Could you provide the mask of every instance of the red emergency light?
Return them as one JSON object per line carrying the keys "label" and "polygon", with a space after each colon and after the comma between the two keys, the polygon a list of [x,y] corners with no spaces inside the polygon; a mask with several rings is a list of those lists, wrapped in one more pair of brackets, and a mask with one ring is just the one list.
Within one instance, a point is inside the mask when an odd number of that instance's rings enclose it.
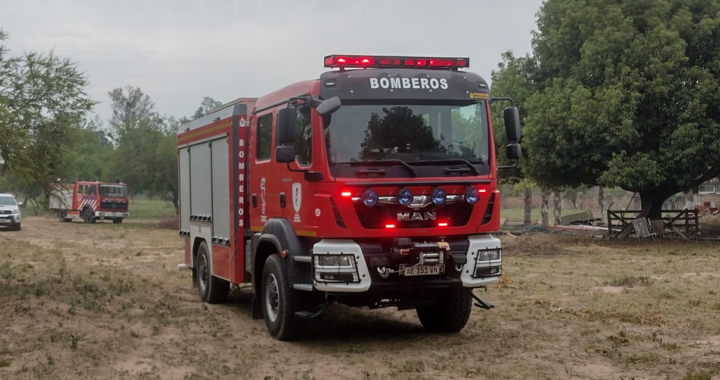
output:
{"label": "red emergency light", "polygon": [[324,66],[332,68],[415,68],[438,69],[456,69],[469,67],[469,58],[458,58],[420,57],[381,56],[347,55],[329,55],[324,58]]}

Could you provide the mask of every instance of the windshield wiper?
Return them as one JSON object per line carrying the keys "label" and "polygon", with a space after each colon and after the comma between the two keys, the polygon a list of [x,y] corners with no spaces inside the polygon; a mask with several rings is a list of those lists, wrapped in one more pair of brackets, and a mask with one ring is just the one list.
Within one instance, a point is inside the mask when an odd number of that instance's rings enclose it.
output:
{"label": "windshield wiper", "polygon": [[480,173],[476,167],[472,163],[465,159],[455,158],[451,159],[428,160],[422,161],[416,161],[413,163],[433,164],[437,163],[438,164],[460,164],[468,167],[474,175],[480,175]]}
{"label": "windshield wiper", "polygon": [[384,160],[360,161],[343,162],[333,163],[336,165],[341,165],[360,166],[364,165],[371,166],[402,166],[412,173],[413,177],[417,177],[416,170],[410,165],[404,161],[397,159],[382,159]]}

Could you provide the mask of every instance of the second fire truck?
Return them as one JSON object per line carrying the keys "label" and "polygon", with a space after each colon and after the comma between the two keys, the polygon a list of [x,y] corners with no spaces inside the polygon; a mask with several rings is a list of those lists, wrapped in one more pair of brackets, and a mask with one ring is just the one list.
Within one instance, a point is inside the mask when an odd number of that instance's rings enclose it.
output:
{"label": "second fire truck", "polygon": [[[226,301],[230,284],[252,283],[252,316],[264,319],[270,334],[280,340],[292,339],[302,331],[305,322],[321,315],[332,302],[375,308],[415,309],[423,327],[436,332],[457,332],[466,325],[473,304],[487,310],[493,307],[473,294],[473,289],[496,283],[502,273],[501,242],[492,234],[499,230],[500,195],[497,184],[497,168],[490,114],[491,97],[487,82],[475,74],[462,70],[470,64],[468,58],[330,55],[323,61],[330,70],[316,79],[295,83],[257,99],[243,98],[221,107],[207,116],[181,126],[178,132],[180,208],[180,236],[185,240],[185,265],[190,267],[202,301],[214,303]],[[509,159],[521,157],[518,110],[511,106],[505,110]]]}
{"label": "second fire truck", "polygon": [[86,223],[94,223],[98,220],[111,220],[116,224],[122,223],[124,219],[129,217],[129,200],[126,184],[119,182],[111,183],[95,181],[79,181],[73,184],[57,185],[54,189],[50,201],[50,210],[56,211],[58,219],[62,222],[70,222],[74,219],[80,219]]}

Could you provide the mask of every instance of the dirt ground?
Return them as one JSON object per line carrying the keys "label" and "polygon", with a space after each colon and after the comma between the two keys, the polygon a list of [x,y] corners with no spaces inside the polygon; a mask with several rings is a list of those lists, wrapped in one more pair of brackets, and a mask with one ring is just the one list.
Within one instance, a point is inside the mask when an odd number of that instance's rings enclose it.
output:
{"label": "dirt ground", "polygon": [[505,238],[505,277],[502,284],[481,295],[497,307],[493,311],[474,310],[467,327],[460,334],[436,335],[423,331],[413,311],[352,309],[335,305],[315,326],[313,337],[299,342],[277,342],[268,336],[263,321],[249,319],[249,288],[233,290],[232,302],[217,306],[200,303],[188,271],[177,271],[184,254],[176,230],[157,229],[157,221],[128,219],[123,225],[61,223],[52,218],[26,217],[21,232],[0,231],[0,379],[478,379],[670,379],[701,380],[720,379],[720,255],[718,243],[651,242],[612,244],[603,240],[552,235],[527,235]]}

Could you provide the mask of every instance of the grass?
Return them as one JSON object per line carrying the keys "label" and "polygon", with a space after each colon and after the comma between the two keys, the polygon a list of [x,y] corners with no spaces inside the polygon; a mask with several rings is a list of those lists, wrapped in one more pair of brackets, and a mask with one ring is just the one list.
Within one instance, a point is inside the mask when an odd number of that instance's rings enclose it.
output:
{"label": "grass", "polygon": [[[497,307],[491,311],[474,310],[466,327],[460,334],[436,335],[423,331],[413,311],[354,309],[334,304],[325,316],[313,323],[308,340],[290,343],[274,341],[268,336],[264,321],[250,319],[250,289],[234,290],[231,301],[223,305],[202,305],[191,285],[190,273],[175,270],[185,254],[174,231],[156,228],[157,219],[148,218],[142,227],[58,223],[50,218],[26,218],[26,228],[18,233],[0,233],[0,379],[30,378],[35,379],[233,379],[237,378],[310,379],[336,378],[359,379],[430,379],[439,378],[516,379],[633,378],[712,379],[720,368],[716,362],[720,344],[717,291],[720,281],[717,265],[720,255],[715,244],[616,242],[543,234],[503,237],[505,247],[503,284],[474,293]],[[541,254],[526,254],[521,250],[554,247]],[[160,216],[156,201],[147,203]]]}
{"label": "grass", "polygon": [[154,200],[139,197],[131,199],[129,210],[131,218],[146,219],[162,219],[171,218],[176,215],[174,207],[170,201]]}

